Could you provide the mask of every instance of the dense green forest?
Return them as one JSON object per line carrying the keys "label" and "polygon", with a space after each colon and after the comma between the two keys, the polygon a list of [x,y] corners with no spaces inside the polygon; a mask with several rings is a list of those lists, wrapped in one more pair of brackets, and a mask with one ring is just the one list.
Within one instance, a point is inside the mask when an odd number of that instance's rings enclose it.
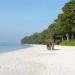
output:
{"label": "dense green forest", "polygon": [[[48,26],[48,29],[45,30],[40,33],[34,33],[33,35],[27,36],[23,38],[22,37],[21,43],[24,44],[45,44],[48,38],[48,37],[52,36],[50,37],[54,37],[56,44],[60,44],[58,43],[64,44],[62,41],[66,42],[66,40],[68,44],[70,40],[72,43],[72,39],[73,41],[75,38],[75,0],[70,0],[69,2],[65,3],[64,7],[62,9],[62,13],[58,14],[57,20],[56,18],[53,23]],[[74,41],[73,42],[75,43]]]}

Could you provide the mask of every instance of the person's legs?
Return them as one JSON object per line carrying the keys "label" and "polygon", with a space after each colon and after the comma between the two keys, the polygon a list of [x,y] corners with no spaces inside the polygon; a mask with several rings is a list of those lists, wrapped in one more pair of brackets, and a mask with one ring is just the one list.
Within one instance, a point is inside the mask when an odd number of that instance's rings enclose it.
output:
{"label": "person's legs", "polygon": [[52,43],[50,42],[51,43],[47,43],[47,49],[50,50],[51,50],[52,46]]}
{"label": "person's legs", "polygon": [[49,51],[49,43],[47,43],[47,48]]}
{"label": "person's legs", "polygon": [[52,50],[54,50],[54,43],[52,43]]}
{"label": "person's legs", "polygon": [[51,50],[51,43],[49,43],[49,50]]}

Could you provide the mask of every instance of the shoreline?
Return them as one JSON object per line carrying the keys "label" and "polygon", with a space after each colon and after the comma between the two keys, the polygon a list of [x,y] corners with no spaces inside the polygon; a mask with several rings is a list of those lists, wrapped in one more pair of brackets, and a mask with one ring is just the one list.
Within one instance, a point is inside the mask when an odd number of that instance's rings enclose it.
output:
{"label": "shoreline", "polygon": [[15,46],[17,45],[13,46],[14,45],[10,46],[8,45],[6,46],[0,46],[0,54],[3,53],[11,52],[14,51],[24,49],[32,47],[32,45],[27,44],[25,45],[19,45]]}
{"label": "shoreline", "polygon": [[63,47],[65,46],[57,46],[56,44],[55,48],[56,49],[52,51],[48,50],[47,49],[45,45],[33,45],[32,47],[18,50],[12,51],[10,52],[0,53],[0,75],[75,75],[75,59],[74,61],[75,57],[75,49],[74,45],[73,47],[70,46],[66,47],[68,46]]}

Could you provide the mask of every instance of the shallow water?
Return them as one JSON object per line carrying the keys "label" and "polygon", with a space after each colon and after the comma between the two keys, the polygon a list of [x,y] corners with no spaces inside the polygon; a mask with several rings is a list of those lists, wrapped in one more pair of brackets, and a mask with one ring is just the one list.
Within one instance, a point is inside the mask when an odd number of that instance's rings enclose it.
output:
{"label": "shallow water", "polygon": [[3,52],[13,51],[19,49],[31,47],[31,45],[27,45],[15,44],[11,45],[5,44],[7,45],[0,45],[0,53]]}

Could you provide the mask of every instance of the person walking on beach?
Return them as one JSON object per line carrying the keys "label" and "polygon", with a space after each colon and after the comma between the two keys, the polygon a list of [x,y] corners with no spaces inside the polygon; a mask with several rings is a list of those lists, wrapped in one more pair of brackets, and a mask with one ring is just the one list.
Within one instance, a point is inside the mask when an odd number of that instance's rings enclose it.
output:
{"label": "person walking on beach", "polygon": [[47,49],[49,50],[53,49],[51,50],[54,50],[54,41],[53,37],[49,37],[48,41],[47,42]]}

